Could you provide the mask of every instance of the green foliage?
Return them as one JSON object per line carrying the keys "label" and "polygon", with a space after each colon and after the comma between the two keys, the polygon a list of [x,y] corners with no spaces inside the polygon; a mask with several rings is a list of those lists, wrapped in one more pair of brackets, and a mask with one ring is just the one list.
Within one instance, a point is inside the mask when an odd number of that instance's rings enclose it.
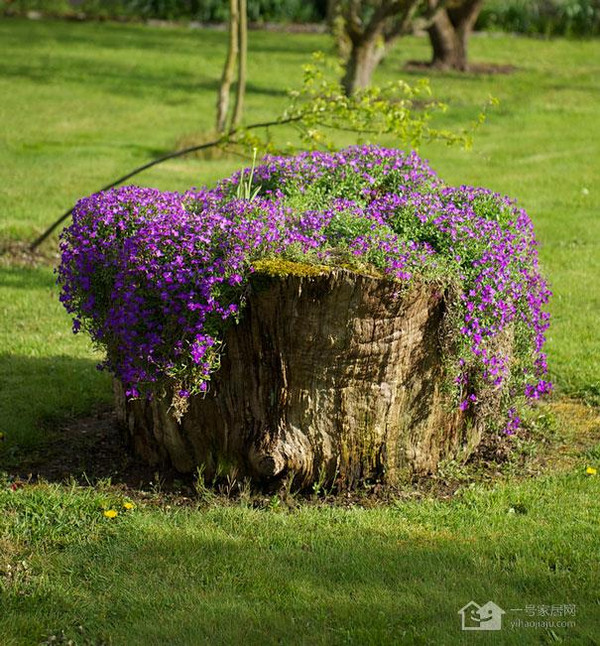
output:
{"label": "green foliage", "polygon": [[[7,13],[24,13],[30,11],[38,11],[46,15],[69,16],[74,14],[83,15],[92,18],[99,17],[159,19],[166,20],[191,20],[203,22],[224,22],[228,20],[229,8],[228,0],[5,0],[0,6]],[[324,16],[324,3],[313,0],[308,2],[301,0],[248,0],[247,5],[248,17],[251,22],[306,22],[322,20]]]}
{"label": "green foliage", "polygon": [[[265,498],[258,509],[248,505],[205,501],[198,507],[157,506],[151,494],[134,509],[111,520],[101,516],[101,493],[45,485],[0,493],[1,502],[12,499],[11,512],[0,517],[0,536],[5,537],[0,554],[0,580],[4,585],[0,623],[3,646],[29,646],[63,633],[79,644],[247,644],[261,646],[265,644],[460,644],[459,608],[470,600],[492,599],[508,612],[499,642],[507,646],[551,643],[544,628],[512,630],[508,620],[522,616],[511,610],[529,605],[576,604],[576,626],[554,629],[565,643],[593,644],[597,634],[598,528],[593,507],[600,492],[600,477],[585,477],[583,462],[572,471],[524,481],[499,483],[493,488],[473,485],[447,500],[409,499],[366,509],[348,501],[348,507],[304,503],[289,512],[278,497]],[[28,510],[45,521],[49,537],[28,545],[30,533],[24,520]],[[72,516],[80,530],[63,527],[61,540],[52,524]],[[12,572],[26,560],[26,569],[15,584],[3,572]]]}
{"label": "green foliage", "polygon": [[[428,81],[424,78],[412,86],[403,81],[391,82],[380,87],[376,86],[362,90],[349,97],[345,96],[341,83],[328,79],[325,59],[322,54],[314,54],[313,63],[304,67],[304,84],[300,91],[291,93],[292,104],[285,116],[302,116],[298,126],[302,141],[308,149],[325,148],[331,150],[337,147],[329,131],[345,131],[357,134],[357,144],[368,143],[385,135],[391,135],[401,145],[416,149],[425,141],[442,139],[450,143],[460,143],[467,147],[472,143],[466,131],[459,135],[449,131],[436,129],[430,125],[433,116],[436,112],[445,110],[447,106],[440,102],[431,99],[431,91]],[[342,70],[329,64],[330,69],[338,79]]]}
{"label": "green foliage", "polygon": [[600,35],[600,0],[488,0],[484,4],[476,25],[476,29],[489,30],[497,30],[520,33],[531,35],[587,37]]}
{"label": "green foliage", "polygon": [[255,21],[263,21],[306,22],[322,20],[325,16],[325,1],[315,0],[248,0],[248,15],[250,20]]}
{"label": "green foliage", "polygon": [[[341,70],[339,63],[326,59],[323,53],[316,52],[311,62],[303,67],[304,75],[302,87],[298,90],[289,91],[290,104],[275,123],[270,124],[270,128],[263,137],[247,130],[234,133],[224,144],[236,143],[261,149],[269,153],[290,154],[302,149],[331,151],[339,148],[340,134],[348,133],[357,145],[379,142],[383,137],[391,137],[397,146],[417,150],[425,143],[442,141],[449,145],[459,144],[466,149],[471,148],[473,133],[485,122],[487,110],[498,102],[492,96],[469,126],[454,130],[435,126],[435,119],[447,110],[446,104],[431,98],[432,92],[427,79],[421,79],[411,85],[401,80],[359,90],[351,96],[346,95],[340,82]],[[294,126],[298,134],[300,144],[277,145],[278,137],[273,135],[273,125],[288,123]],[[339,194],[343,194],[344,187],[340,185]]]}
{"label": "green foliage", "polygon": [[246,178],[245,173],[242,169],[241,176],[237,187],[236,194],[236,199],[243,199],[249,201],[253,200],[261,190],[262,186],[253,187],[253,178],[256,162],[257,150],[255,147],[253,155],[252,165]]}
{"label": "green foliage", "polygon": [[[532,35],[587,37],[600,34],[600,0],[486,0],[477,21],[476,29],[514,32]],[[205,22],[227,22],[229,7],[227,0],[3,0],[0,4],[0,12],[11,15],[36,11],[48,16],[65,16],[84,15],[90,18],[147,19],[176,20]],[[253,22],[320,22],[325,19],[327,3],[323,0],[247,0],[248,19]],[[363,19],[368,19],[374,8],[363,3]]]}

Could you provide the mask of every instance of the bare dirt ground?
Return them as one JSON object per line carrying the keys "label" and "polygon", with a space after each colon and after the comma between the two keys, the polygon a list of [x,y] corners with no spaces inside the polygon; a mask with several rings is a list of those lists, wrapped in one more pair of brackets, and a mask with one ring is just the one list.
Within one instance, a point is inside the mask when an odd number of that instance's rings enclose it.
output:
{"label": "bare dirt ground", "polygon": [[195,474],[180,474],[165,465],[152,467],[146,465],[133,455],[118,424],[113,410],[105,408],[88,417],[68,420],[50,431],[51,439],[40,451],[20,457],[10,468],[2,468],[14,482],[76,482],[83,486],[93,486],[100,481],[108,481],[134,498],[153,499],[158,504],[197,504],[200,496],[231,501],[247,495],[255,505],[269,505],[275,495],[292,506],[311,501],[321,504],[374,506],[394,500],[434,496],[441,499],[450,499],[462,488],[475,482],[491,484],[507,477],[529,478],[556,471],[583,468],[586,457],[600,450],[600,410],[577,401],[563,399],[544,404],[517,437],[493,436],[484,441],[466,463],[450,463],[443,465],[437,473],[414,478],[400,487],[387,488],[376,482],[366,483],[359,489],[350,491],[330,490],[300,492],[291,497],[284,487],[255,490],[247,482],[225,479],[199,486]]}
{"label": "bare dirt ground", "polygon": [[498,64],[482,62],[475,62],[469,63],[467,69],[463,72],[452,70],[437,69],[431,66],[429,62],[412,60],[407,62],[404,69],[410,72],[439,72],[439,73],[452,71],[458,74],[464,73],[478,75],[506,75],[514,73],[518,68],[513,65],[507,64]]}

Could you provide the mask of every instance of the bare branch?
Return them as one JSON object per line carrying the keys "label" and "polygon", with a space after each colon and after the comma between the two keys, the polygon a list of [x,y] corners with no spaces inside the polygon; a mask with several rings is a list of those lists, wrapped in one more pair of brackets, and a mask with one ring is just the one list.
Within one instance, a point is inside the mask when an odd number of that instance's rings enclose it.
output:
{"label": "bare branch", "polygon": [[[168,153],[145,164],[138,167],[101,188],[97,192],[106,191],[118,185],[148,169],[171,159],[183,156],[190,153],[215,147],[230,142],[235,143],[234,137],[242,132],[255,129],[266,128],[276,125],[284,125],[300,121],[304,117],[301,115],[293,115],[282,119],[278,119],[270,121],[253,124],[242,129],[231,131],[230,133],[222,135],[213,141],[179,150]],[[52,234],[53,231],[72,214],[75,207],[74,205],[48,227],[41,235],[32,242],[29,248],[33,251]]]}
{"label": "bare branch", "polygon": [[224,67],[217,98],[217,113],[216,128],[217,132],[224,132],[226,123],[229,103],[229,93],[232,82],[239,49],[239,34],[238,27],[239,17],[237,0],[230,0],[229,37],[229,44],[226,61]]}
{"label": "bare branch", "polygon": [[237,127],[240,123],[243,111],[243,107],[246,84],[247,56],[247,40],[248,36],[247,19],[247,0],[238,0],[238,10],[239,14],[238,27],[238,78],[235,99],[235,105],[230,127],[230,130]]}

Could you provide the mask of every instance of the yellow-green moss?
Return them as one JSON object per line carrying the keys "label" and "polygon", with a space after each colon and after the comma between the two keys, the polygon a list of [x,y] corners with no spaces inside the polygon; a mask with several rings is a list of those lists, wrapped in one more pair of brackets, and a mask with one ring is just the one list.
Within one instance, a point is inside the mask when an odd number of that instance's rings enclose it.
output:
{"label": "yellow-green moss", "polygon": [[304,263],[287,260],[279,257],[274,258],[260,259],[252,264],[256,272],[272,276],[281,276],[292,275],[306,277],[324,275],[336,269],[344,269],[359,274],[379,278],[384,275],[369,266],[368,270],[365,266],[355,266],[349,263],[339,263],[335,265],[328,265]]}
{"label": "yellow-green moss", "polygon": [[283,276],[287,275],[306,276],[316,276],[331,272],[330,271],[334,268],[322,265],[295,262],[275,257],[277,258],[261,259],[253,263],[254,271],[273,276]]}

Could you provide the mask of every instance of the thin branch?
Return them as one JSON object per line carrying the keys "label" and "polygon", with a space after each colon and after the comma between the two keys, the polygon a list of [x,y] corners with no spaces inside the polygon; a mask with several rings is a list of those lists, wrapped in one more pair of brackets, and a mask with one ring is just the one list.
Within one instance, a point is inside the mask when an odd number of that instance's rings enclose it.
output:
{"label": "thin branch", "polygon": [[414,27],[417,31],[427,29],[431,26],[438,16],[446,7],[448,3],[448,0],[429,0],[427,6],[427,7],[420,17],[416,18],[414,22]]}
{"label": "thin branch", "polygon": [[247,42],[248,38],[247,17],[247,0],[238,0],[238,10],[239,18],[237,27],[238,29],[238,74],[234,109],[231,121],[230,130],[238,127],[241,121],[243,111],[244,99],[246,88],[247,64]]}
{"label": "thin branch", "polygon": [[[283,125],[299,121],[304,117],[300,115],[294,115],[286,118],[253,124],[241,129],[232,131],[228,134],[224,134],[213,141],[172,152],[155,159],[137,168],[100,189],[97,192],[108,190],[150,168],[171,159],[183,156],[190,153],[218,146],[243,131],[265,128],[276,125]],[[50,236],[53,231],[72,214],[75,207],[75,204],[51,225],[37,238],[31,244],[29,248],[32,252]]]}
{"label": "thin branch", "polygon": [[229,95],[239,51],[239,23],[238,0],[230,0],[229,29],[229,43],[227,55],[217,96],[217,110],[216,128],[218,133],[225,132],[229,102]]}
{"label": "thin branch", "polygon": [[384,29],[384,38],[387,48],[390,48],[398,37],[408,34],[411,30],[413,23],[415,14],[418,7],[418,3],[413,3],[406,11],[401,20],[398,21],[387,29]]}

